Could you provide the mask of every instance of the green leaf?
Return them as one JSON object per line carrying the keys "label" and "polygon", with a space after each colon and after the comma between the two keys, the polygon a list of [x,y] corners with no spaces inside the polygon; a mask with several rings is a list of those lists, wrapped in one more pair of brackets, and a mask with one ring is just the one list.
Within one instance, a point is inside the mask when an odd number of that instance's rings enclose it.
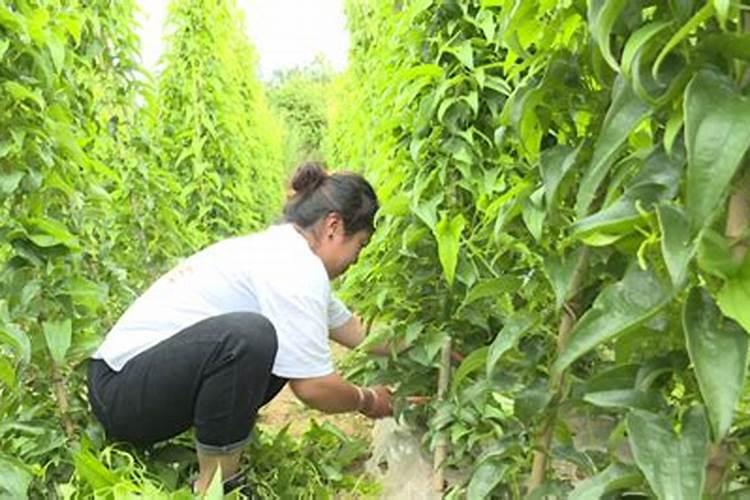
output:
{"label": "green leaf", "polygon": [[678,109],[671,115],[666,124],[664,134],[663,142],[664,150],[670,155],[672,155],[673,148],[678,135],[684,124],[684,117],[681,109]]}
{"label": "green leaf", "polygon": [[446,52],[452,53],[463,65],[469,69],[474,69],[474,52],[471,44],[471,40],[467,40],[457,47],[453,48],[453,47],[446,49]]}
{"label": "green leaf", "polygon": [[709,224],[716,211],[720,208],[739,165],[750,145],[750,136],[747,132],[747,120],[750,115],[750,98],[741,96],[732,83],[725,76],[709,70],[701,70],[691,81],[686,90],[684,99],[685,131],[688,161],[686,206],[692,230],[699,230]]}
{"label": "green leaf", "polygon": [[3,356],[4,357],[0,357],[0,382],[4,383],[8,389],[14,389],[16,382],[16,372],[15,367],[10,361],[7,357]]}
{"label": "green leaf", "polygon": [[635,389],[619,389],[586,393],[583,399],[587,402],[596,406],[604,408],[624,408],[633,409],[656,410],[660,409],[663,405],[664,401],[659,392],[655,391]]}
{"label": "green leaf", "polygon": [[612,166],[618,150],[626,141],[630,133],[650,112],[649,106],[640,99],[633,91],[629,84],[620,75],[615,82],[613,89],[612,102],[606,114],[602,128],[595,145],[592,159],[580,185],[576,206],[576,214],[581,217],[587,214],[601,184]]}
{"label": "green leaf", "polygon": [[678,192],[684,161],[678,157],[670,157],[660,150],[649,157],[644,165],[635,177],[631,180],[622,196],[610,205],[595,213],[576,222],[572,227],[574,235],[579,237],[594,232],[604,233],[612,235],[633,232],[637,223],[642,219],[644,211],[651,210],[657,202],[674,198]]}
{"label": "green leaf", "polygon": [[467,500],[477,500],[490,498],[493,490],[503,479],[505,475],[506,466],[498,461],[489,460],[481,462],[473,472],[468,486],[466,496]]}
{"label": "green leaf", "polygon": [[670,290],[652,272],[642,270],[635,264],[631,264],[622,280],[603,289],[590,308],[580,319],[573,329],[569,342],[553,365],[553,371],[559,373],[580,357],[598,345],[633,330],[649,319],[665,306],[671,298]]}
{"label": "green leaf", "polygon": [[558,210],[558,200],[561,184],[574,165],[578,157],[579,149],[575,149],[562,145],[557,145],[542,152],[540,156],[540,170],[544,185],[545,199],[545,204],[548,214]]}
{"label": "green leaf", "polygon": [[644,46],[652,39],[662,32],[666,28],[671,25],[671,22],[662,21],[649,23],[641,27],[632,34],[628,39],[623,50],[621,61],[622,74],[630,76],[634,60],[637,55]]}
{"label": "green leaf", "polygon": [[437,241],[439,258],[445,278],[450,286],[454,282],[460,244],[460,239],[461,233],[466,225],[466,221],[462,214],[458,214],[449,221],[447,217],[443,216],[436,226],[435,234]]}
{"label": "green leaf", "polygon": [[533,189],[529,182],[524,180],[515,184],[492,203],[492,208],[488,208],[488,213],[494,213],[493,208],[498,207],[497,214],[493,231],[496,237],[499,235],[506,225],[517,216],[521,209],[522,204]]}
{"label": "green leaf", "polygon": [[116,474],[108,469],[86,448],[74,454],[74,461],[76,472],[93,490],[97,490],[111,487],[121,481]]}
{"label": "green leaf", "polygon": [[657,57],[652,68],[652,73],[654,80],[659,80],[659,70],[663,61],[666,57],[680,42],[688,37],[693,31],[710,18],[713,13],[713,8],[712,4],[709,0],[696,14],[679,29],[665,45]]}
{"label": "green leaf", "polygon": [[439,79],[444,76],[444,70],[441,66],[434,64],[423,64],[407,68],[406,68],[398,72],[396,76],[399,82],[404,83],[419,78],[426,78],[430,80]]}
{"label": "green leaf", "polygon": [[7,195],[13,193],[18,187],[25,174],[21,171],[14,171],[7,174],[0,172],[0,194]]}
{"label": "green leaf", "polygon": [[742,266],[737,273],[728,278],[717,295],[718,304],[723,314],[736,321],[750,334],[750,252],[746,257]]}
{"label": "green leaf", "polygon": [[501,331],[496,336],[489,348],[486,359],[486,371],[488,379],[492,375],[497,364],[506,352],[513,348],[522,336],[530,330],[537,323],[537,318],[530,314],[526,313],[518,313],[507,320]]}
{"label": "green leaf", "polygon": [[453,375],[451,383],[451,390],[455,393],[462,382],[468,375],[477,371],[484,367],[486,365],[489,348],[485,346],[475,350],[465,357]]}
{"label": "green leaf", "polygon": [[71,297],[75,305],[85,307],[92,311],[96,311],[105,304],[109,289],[106,284],[96,283],[79,276],[76,276],[69,280],[67,286],[67,292]]}
{"label": "green leaf", "polygon": [[636,379],[640,365],[638,364],[621,364],[603,370],[590,376],[585,382],[582,389],[585,393],[606,391],[624,389],[632,389],[635,385]]}
{"label": "green leaf", "polygon": [[62,321],[47,321],[43,323],[43,329],[46,343],[53,360],[56,365],[62,365],[65,360],[65,356],[71,344],[72,332],[72,324],[70,318]]}
{"label": "green leaf", "polygon": [[435,231],[437,220],[437,208],[443,200],[443,193],[439,193],[429,200],[430,201],[417,202],[413,200],[411,208],[412,212],[416,215],[433,231]]}
{"label": "green leaf", "polygon": [[[494,75],[486,75],[485,80],[485,85],[486,87],[506,96],[510,96],[513,90],[506,80],[498,76]],[[497,130],[494,134],[497,135]]]}
{"label": "green leaf", "polygon": [[21,102],[28,100],[34,102],[42,111],[45,107],[45,101],[39,92],[30,90],[26,87],[14,81],[8,81],[3,84],[6,90],[16,101]]}
{"label": "green leaf", "polygon": [[623,489],[640,485],[641,479],[641,474],[633,467],[617,463],[613,463],[603,470],[594,476],[578,484],[568,497],[568,500],[598,500],[605,497],[608,494]]}
{"label": "green leaf", "polygon": [[534,381],[523,387],[523,389],[516,394],[513,401],[513,415],[522,422],[528,423],[542,416],[552,400],[554,396],[550,389],[548,380],[545,378],[536,378]]}
{"label": "green leaf", "polygon": [[731,5],[731,0],[712,0],[713,5],[716,12],[716,16],[718,19],[723,30],[724,29],[728,18]]}
{"label": "green leaf", "polygon": [[544,193],[543,188],[540,188],[525,200],[522,210],[522,218],[527,228],[533,237],[537,242],[540,241],[544,227],[544,222],[546,213],[542,205],[542,197]]}
{"label": "green leaf", "polygon": [[65,46],[64,41],[57,36],[53,35],[47,41],[47,45],[56,71],[59,75],[64,68],[65,62]]}
{"label": "green leaf", "polygon": [[709,227],[705,229],[698,245],[697,260],[699,267],[705,272],[726,280],[737,273],[741,267],[733,257],[729,242],[725,236],[715,231]]}
{"label": "green leaf", "polygon": [[713,33],[701,38],[698,47],[699,50],[706,52],[708,57],[720,57],[729,59],[734,58],[746,61],[750,61],[750,33]]}
{"label": "green leaf", "polygon": [[592,36],[597,43],[605,60],[613,70],[618,71],[619,69],[616,59],[611,53],[610,42],[612,29],[620,14],[629,1],[626,0],[588,0],[588,14],[589,26],[592,32]]}
{"label": "green leaf", "polygon": [[663,257],[673,285],[678,288],[687,280],[687,269],[696,249],[695,245],[691,238],[687,218],[679,206],[668,204],[660,204],[657,209],[659,224],[661,232],[661,248]]}
{"label": "green leaf", "polygon": [[11,345],[10,346],[15,350],[17,354],[24,363],[28,363],[30,361],[31,353],[31,345],[28,337],[25,333],[12,323],[7,323],[0,320],[0,342]]}
{"label": "green leaf", "polygon": [[670,421],[663,416],[640,410],[634,410],[626,417],[626,425],[633,454],[637,465],[646,477],[650,486],[659,499],[682,499],[689,500],[702,498],[707,458],[708,433],[702,406],[688,410],[683,420],[681,435],[676,435]]}
{"label": "green leaf", "polygon": [[27,467],[14,459],[10,458],[0,457],[0,499],[7,500],[16,500],[28,498],[28,489],[33,478]]}
{"label": "green leaf", "polygon": [[72,36],[77,46],[80,42],[81,38],[82,25],[82,21],[80,17],[69,15],[71,16],[66,16],[62,19],[62,23],[68,33]]}
{"label": "green leaf", "polygon": [[6,40],[0,41],[0,63],[10,45],[10,40],[8,39],[4,39]]}
{"label": "green leaf", "polygon": [[77,238],[69,232],[67,226],[61,222],[54,219],[46,218],[31,218],[24,223],[29,233],[29,239],[39,246],[46,247],[58,245],[62,245],[75,250],[79,249],[79,244]]}
{"label": "green leaf", "polygon": [[46,119],[46,124],[51,136],[57,143],[60,148],[71,158],[77,162],[82,164],[86,163],[86,156],[78,143],[76,136],[69,123],[59,122],[50,119]]}
{"label": "green leaf", "polygon": [[[732,423],[735,408],[741,395],[745,381],[748,350],[748,335],[733,321],[724,318],[708,292],[703,289],[693,288],[684,304],[682,316],[683,324],[689,355],[694,368],[702,396],[706,406],[713,433],[713,440],[718,443],[725,437]],[[746,302],[744,308],[748,309],[750,302]]]}
{"label": "green leaf", "polygon": [[617,234],[612,234],[596,232],[591,232],[579,236],[582,242],[588,246],[599,247],[609,246],[623,238],[627,234],[623,233]]}
{"label": "green leaf", "polygon": [[462,304],[462,308],[484,298],[495,297],[517,290],[520,285],[520,279],[509,275],[483,280],[472,286]]}
{"label": "green leaf", "polygon": [[658,356],[640,364],[635,384],[635,387],[644,390],[650,388],[661,376],[665,374],[684,371],[688,366],[689,360],[686,352],[681,351],[673,351],[664,355]]}
{"label": "green leaf", "polygon": [[556,309],[559,310],[570,296],[573,277],[576,267],[582,256],[583,248],[579,248],[573,252],[559,257],[553,254],[548,255],[544,263],[544,268],[555,293],[556,301]]}
{"label": "green leaf", "polygon": [[46,29],[50,20],[50,12],[45,8],[36,8],[31,11],[28,20],[28,28],[30,36],[37,44],[41,45],[45,42],[48,35],[48,30]]}

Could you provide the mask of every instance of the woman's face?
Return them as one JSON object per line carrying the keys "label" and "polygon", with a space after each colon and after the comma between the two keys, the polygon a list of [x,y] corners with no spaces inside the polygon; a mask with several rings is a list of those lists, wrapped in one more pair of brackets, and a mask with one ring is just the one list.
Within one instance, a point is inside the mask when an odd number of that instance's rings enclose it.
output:
{"label": "woman's face", "polygon": [[346,234],[341,218],[336,214],[330,214],[325,220],[322,234],[320,235],[318,245],[315,252],[322,260],[330,279],[334,279],[344,273],[348,267],[356,262],[362,249],[366,246],[370,238],[370,232],[362,230],[350,235]]}

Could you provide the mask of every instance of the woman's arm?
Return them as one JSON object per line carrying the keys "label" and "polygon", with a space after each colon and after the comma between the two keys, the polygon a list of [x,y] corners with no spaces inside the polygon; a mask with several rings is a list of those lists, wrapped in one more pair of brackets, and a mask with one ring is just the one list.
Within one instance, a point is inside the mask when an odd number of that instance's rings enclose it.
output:
{"label": "woman's arm", "polygon": [[383,386],[374,386],[370,388],[364,388],[353,385],[344,380],[340,375],[334,373],[327,376],[290,380],[290,387],[297,397],[307,405],[326,413],[337,413],[359,411],[371,418],[381,418],[392,414],[391,398],[388,390]]}
{"label": "woman's arm", "polygon": [[[332,340],[342,345],[351,349],[355,348],[361,344],[365,338],[365,330],[361,320],[355,313],[349,320],[341,326],[335,329],[331,329],[329,335]],[[386,356],[390,354],[389,346],[384,344],[371,347],[368,351],[374,354]]]}

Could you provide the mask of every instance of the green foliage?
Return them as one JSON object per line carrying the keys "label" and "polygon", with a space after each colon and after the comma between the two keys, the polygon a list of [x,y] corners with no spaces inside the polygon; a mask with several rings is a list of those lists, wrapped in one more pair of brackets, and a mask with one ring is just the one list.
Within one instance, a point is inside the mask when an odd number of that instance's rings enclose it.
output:
{"label": "green foliage", "polygon": [[312,160],[319,161],[323,160],[321,149],[327,126],[326,108],[329,89],[334,72],[323,58],[319,57],[309,65],[281,72],[276,72],[269,85],[269,101],[284,123],[284,165],[286,170],[290,170],[305,161]]}
{"label": "green foliage", "polygon": [[254,489],[260,497],[272,499],[301,498],[331,499],[338,494],[346,494],[358,498],[375,497],[378,491],[377,486],[358,470],[367,454],[368,444],[360,439],[349,437],[330,423],[325,422],[320,424],[310,419],[310,426],[300,438],[294,438],[289,435],[286,427],[275,433],[261,432],[251,447],[249,455],[258,459],[252,463],[251,481]]}
{"label": "green foliage", "polygon": [[[36,497],[91,498],[94,489],[104,485],[116,495],[140,494],[173,498],[159,479],[134,464],[131,454],[85,443],[99,434],[85,396],[85,361],[120,313],[144,287],[176,261],[210,241],[258,227],[278,213],[281,197],[280,132],[254,72],[253,49],[244,37],[242,25],[229,6],[211,15],[225,14],[214,44],[177,30],[171,41],[187,48],[167,58],[160,94],[153,91],[149,76],[142,73],[137,63],[138,41],[134,32],[133,1],[12,1],[0,2],[0,248],[0,420],[0,496],[12,498]],[[185,69],[178,55],[204,69],[181,82],[163,83]],[[202,9],[193,5],[194,18],[182,17],[178,8],[171,18],[176,24],[198,22]],[[187,106],[183,93],[187,87],[197,99]],[[198,89],[207,73],[206,87],[218,94]],[[195,176],[187,167],[203,170]]]}
{"label": "green foliage", "polygon": [[[133,221],[133,214],[122,201],[128,188],[137,193],[143,182],[129,183],[135,158],[134,136],[117,128],[133,121],[137,88],[135,57],[137,45],[132,29],[133,2],[53,2],[39,1],[3,3],[0,7],[0,39],[4,40],[0,68],[3,90],[0,94],[0,154],[2,233],[0,248],[0,321],[3,382],[0,412],[3,422],[0,452],[27,465],[6,483],[24,494],[29,486],[38,496],[52,488],[51,484],[69,471],[67,440],[74,436],[76,421],[87,419],[88,409],[81,397],[82,371],[75,366],[90,354],[93,345],[131,294],[126,281],[128,269],[132,269],[131,284],[154,269],[145,269],[130,251],[137,249],[136,227],[131,223],[119,227],[123,220]],[[170,254],[175,246],[163,246],[160,261]],[[138,193],[139,200],[155,201],[148,194]],[[155,220],[146,214],[141,221],[146,226]]]}
{"label": "green foliage", "polygon": [[[428,447],[443,433],[452,444],[447,466],[472,469],[473,478],[453,486],[452,498],[463,494],[516,497],[524,494],[592,497],[626,492],[672,498],[697,498],[704,492],[717,495],[750,483],[742,457],[748,453],[749,408],[740,395],[748,393],[746,341],[748,296],[742,254],[750,221],[738,215],[743,232],[726,235],[727,200],[730,193],[747,191],[747,127],[748,57],[736,42],[748,35],[741,8],[729,2],[658,2],[515,0],[448,1],[414,0],[401,2],[352,1],[347,4],[352,40],[352,66],[333,86],[341,104],[331,109],[326,149],[333,164],[362,164],[384,203],[372,243],[345,281],[347,294],[381,334],[399,340],[408,349],[387,361],[356,366],[352,371],[365,379],[396,383],[399,395],[435,393],[439,347],[446,335],[467,358],[454,373],[461,378],[445,401],[405,409],[403,416],[424,429]],[[706,473],[706,444],[726,447],[720,478]],[[705,419],[694,414],[704,404],[713,434],[709,439]],[[482,457],[505,442],[514,442],[487,460]],[[685,292],[698,285],[704,300]],[[593,438],[588,429],[607,423]],[[484,359],[487,370],[475,368]]]}
{"label": "green foliage", "polygon": [[746,152],[750,146],[750,139],[741,125],[750,113],[750,98],[741,96],[728,76],[709,70],[704,70],[697,73],[686,89],[684,103],[685,127],[685,139],[689,166],[687,175],[686,206],[692,227],[699,229],[709,223],[725,198],[731,182]]}
{"label": "green foliage", "polygon": [[621,464],[612,464],[596,475],[582,482],[576,488],[570,495],[570,500],[596,500],[602,498],[605,494],[618,491],[633,485],[634,486],[638,484],[639,478],[633,467],[625,466]]}
{"label": "green foliage", "polygon": [[718,308],[708,293],[703,290],[693,289],[684,304],[683,315],[683,325],[687,340],[687,348],[693,363],[698,383],[707,408],[708,417],[712,427],[714,440],[720,440],[728,433],[733,419],[734,410],[737,404],[746,380],[748,352],[748,336],[737,323],[722,317]]}
{"label": "green foliage", "polygon": [[638,410],[633,411],[628,416],[626,422],[636,463],[645,475],[658,498],[700,498],[703,491],[707,458],[708,431],[702,407],[692,408],[686,413],[680,435],[676,435],[669,420],[661,416]]}
{"label": "green foliage", "polygon": [[[235,2],[207,2],[200,0],[174,0],[170,5],[167,26],[171,28],[164,57],[165,67],[159,78],[155,136],[161,147],[160,163],[174,172],[182,185],[180,196],[183,208],[183,223],[212,239],[260,228],[279,213],[283,194],[282,185],[280,130],[272,116],[261,85],[255,74],[257,57],[245,34],[244,20]],[[211,240],[203,239],[201,246]]]}
{"label": "green foliage", "polygon": [[[285,428],[275,432],[261,427],[255,430],[247,451],[250,462],[242,467],[254,492],[263,498],[333,498],[333,492],[365,498],[376,495],[377,488],[359,469],[367,450],[367,444],[359,439],[349,437],[332,425],[311,420],[309,429],[299,437],[291,437]],[[73,452],[75,470],[70,480],[56,486],[62,497],[73,499],[112,495],[116,498],[138,495],[156,499],[194,499],[190,486],[197,470],[195,453],[189,440],[176,439],[171,442],[158,445],[149,450],[135,450],[119,445],[110,445],[96,450],[94,445],[83,440],[81,447]],[[243,498],[236,493],[227,498]]]}

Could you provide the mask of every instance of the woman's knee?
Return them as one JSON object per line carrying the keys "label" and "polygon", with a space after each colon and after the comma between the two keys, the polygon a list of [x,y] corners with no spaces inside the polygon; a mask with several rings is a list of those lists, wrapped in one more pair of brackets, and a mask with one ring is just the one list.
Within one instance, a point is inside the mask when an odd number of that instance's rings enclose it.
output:
{"label": "woman's knee", "polygon": [[256,313],[248,312],[237,312],[235,313],[230,313],[226,319],[229,324],[226,329],[227,341],[237,347],[244,352],[253,352],[256,356],[260,355],[274,359],[278,348],[278,342],[276,332],[272,323],[264,316]]}

